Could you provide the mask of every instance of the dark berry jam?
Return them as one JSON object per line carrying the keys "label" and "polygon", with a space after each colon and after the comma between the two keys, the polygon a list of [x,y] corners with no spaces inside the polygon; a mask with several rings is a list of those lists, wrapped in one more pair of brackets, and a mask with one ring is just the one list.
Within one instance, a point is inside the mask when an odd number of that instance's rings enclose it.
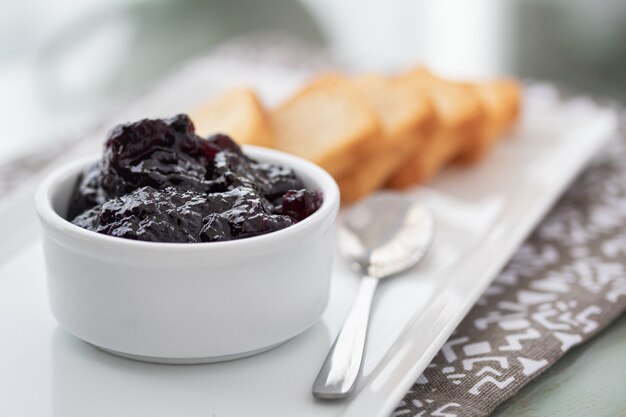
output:
{"label": "dark berry jam", "polygon": [[280,165],[258,162],[246,156],[235,142],[226,135],[217,134],[204,139],[195,134],[193,123],[186,115],[178,115],[170,119],[162,120],[147,119],[115,127],[106,140],[102,159],[96,164],[87,168],[78,179],[68,209],[68,218],[76,225],[102,234],[144,241],[187,243],[221,241],[246,238],[276,231],[295,224],[318,210],[322,203],[322,195],[317,191],[309,191],[291,169]]}

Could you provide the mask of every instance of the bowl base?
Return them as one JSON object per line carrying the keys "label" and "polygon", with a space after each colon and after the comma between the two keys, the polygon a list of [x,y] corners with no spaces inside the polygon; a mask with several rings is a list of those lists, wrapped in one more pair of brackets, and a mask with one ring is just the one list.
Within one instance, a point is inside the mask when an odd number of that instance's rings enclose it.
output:
{"label": "bowl base", "polygon": [[255,350],[229,355],[193,358],[170,358],[156,357],[137,355],[121,352],[95,345],[98,349],[114,355],[128,359],[159,364],[185,365],[200,364],[204,364],[228,361],[243,358],[261,353],[272,349],[283,343],[282,342]]}

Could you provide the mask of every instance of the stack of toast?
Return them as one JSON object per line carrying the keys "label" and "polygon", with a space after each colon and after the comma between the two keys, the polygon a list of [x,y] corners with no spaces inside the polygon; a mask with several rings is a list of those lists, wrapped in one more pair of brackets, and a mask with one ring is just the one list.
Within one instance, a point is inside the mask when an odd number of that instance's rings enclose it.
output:
{"label": "stack of toast", "polygon": [[405,73],[389,77],[373,74],[351,76],[328,74],[317,77],[275,109],[265,109],[253,90],[244,88],[231,91],[191,113],[198,134],[207,135],[218,132],[228,134],[240,143],[271,147],[309,159],[326,169],[339,183],[343,203],[353,202],[382,187],[405,188],[427,182],[448,163],[471,164],[479,162],[489,151],[514,125],[519,115],[521,103],[521,86],[515,80],[501,79],[476,83],[454,82],[442,79],[423,67]]}

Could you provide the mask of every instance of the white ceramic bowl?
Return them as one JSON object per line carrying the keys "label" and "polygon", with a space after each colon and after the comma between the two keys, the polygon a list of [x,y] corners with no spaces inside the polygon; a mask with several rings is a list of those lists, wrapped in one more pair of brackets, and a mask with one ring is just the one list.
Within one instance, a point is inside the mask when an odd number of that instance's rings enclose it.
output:
{"label": "white ceramic bowl", "polygon": [[268,349],[287,340],[304,331],[318,319],[327,304],[332,262],[334,225],[339,205],[339,191],[332,177],[319,167],[300,158],[269,149],[246,147],[245,153],[258,160],[277,163],[293,168],[309,188],[321,190],[324,198],[321,208],[307,219],[290,227],[273,233],[236,241],[188,244],[141,242],[103,235],[77,227],[64,218],[71,193],[80,172],[98,158],[92,157],[66,166],[51,174],[41,185],[36,196],[37,209],[43,228],[43,238],[51,309],[58,322],[69,332],[86,341],[115,354],[148,361],[171,363],[204,363],[242,357]]}

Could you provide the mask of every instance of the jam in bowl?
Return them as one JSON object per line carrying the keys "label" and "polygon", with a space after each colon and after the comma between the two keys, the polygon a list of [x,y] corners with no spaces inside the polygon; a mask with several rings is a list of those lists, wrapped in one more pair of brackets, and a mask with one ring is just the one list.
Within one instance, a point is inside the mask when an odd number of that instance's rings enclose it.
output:
{"label": "jam in bowl", "polygon": [[[238,151],[254,166],[273,167],[258,175],[282,175],[278,193],[253,181],[256,174],[240,171],[241,179],[227,173],[230,181],[252,185],[216,188],[211,190],[180,186],[190,178],[210,182],[216,178],[198,168],[192,176],[175,167],[195,167],[189,159],[181,158],[166,171],[170,178],[154,168],[156,164],[142,152],[129,156],[129,161],[137,161],[137,154],[144,158],[140,164],[119,163],[110,179],[103,180],[101,172],[109,169],[97,155],[61,167],[46,178],[37,192],[36,204],[43,230],[43,241],[51,309],[60,325],[74,335],[107,351],[134,359],[170,363],[204,363],[242,357],[271,348],[306,330],[321,316],[328,299],[333,248],[334,226],[339,206],[339,192],[333,178],[319,167],[300,158],[270,149],[247,146]],[[240,210],[241,218],[226,212],[240,209],[239,204],[225,205],[211,214],[198,207],[217,194],[226,201],[229,192],[243,205],[247,194],[255,194],[261,208],[255,207],[251,218],[248,210]],[[275,215],[282,220],[256,228],[244,222]],[[231,142],[220,135],[216,140],[232,147]],[[165,151],[154,158],[169,161]],[[131,166],[129,177],[119,166]],[[88,223],[89,211],[98,213]],[[213,221],[224,224],[208,226]],[[150,226],[151,221],[163,228]],[[130,234],[134,229],[140,236]]]}
{"label": "jam in bowl", "polygon": [[278,164],[258,161],[250,157],[229,137],[223,134],[216,134],[204,139],[195,134],[193,124],[187,115],[182,114],[168,119],[146,119],[118,126],[111,132],[105,143],[103,155],[97,163],[86,168],[76,183],[67,213],[68,220],[81,227],[108,235],[137,240],[184,243],[224,241],[257,236],[286,228],[310,216],[322,205],[322,195],[318,190],[307,190],[302,181],[291,168]]}

